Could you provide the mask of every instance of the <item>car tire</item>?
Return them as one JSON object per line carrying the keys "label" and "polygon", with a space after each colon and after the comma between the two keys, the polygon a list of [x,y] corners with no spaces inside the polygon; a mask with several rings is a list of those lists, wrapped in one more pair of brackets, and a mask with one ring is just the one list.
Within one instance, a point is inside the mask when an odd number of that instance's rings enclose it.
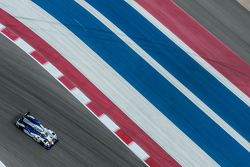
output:
{"label": "car tire", "polygon": [[23,130],[23,127],[22,127],[15,123],[15,125],[18,129]]}

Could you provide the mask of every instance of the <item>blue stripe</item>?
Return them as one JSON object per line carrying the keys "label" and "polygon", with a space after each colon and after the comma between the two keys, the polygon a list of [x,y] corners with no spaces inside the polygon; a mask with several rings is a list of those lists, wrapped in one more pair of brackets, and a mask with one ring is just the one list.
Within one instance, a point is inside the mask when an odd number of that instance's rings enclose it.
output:
{"label": "blue stripe", "polygon": [[113,0],[86,0],[93,6],[137,43],[141,47],[149,54],[160,64],[173,75],[183,84],[197,96],[214,111],[224,120],[228,123],[239,133],[250,142],[250,108],[215,78],[204,69],[163,34],[159,31],[150,23],[123,1]]}
{"label": "blue stripe", "polygon": [[[135,53],[114,34],[91,15],[81,7],[74,2],[65,0],[35,0],[33,1],[57,19],[89,46],[103,59],[145,97],[198,145],[214,159],[223,166],[243,166],[249,162],[249,153],[208,117],[192,103],[180,92],[166,80],[156,71]],[[169,45],[174,45],[170,41]]]}

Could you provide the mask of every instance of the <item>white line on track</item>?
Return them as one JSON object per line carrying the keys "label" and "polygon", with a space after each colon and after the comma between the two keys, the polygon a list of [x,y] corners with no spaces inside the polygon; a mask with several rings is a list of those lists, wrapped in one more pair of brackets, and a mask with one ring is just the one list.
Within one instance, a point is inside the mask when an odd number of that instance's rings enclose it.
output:
{"label": "white line on track", "polygon": [[250,1],[248,0],[237,0],[240,4],[250,12]]}
{"label": "white line on track", "polygon": [[187,45],[173,33],[166,27],[148,12],[134,0],[125,0],[127,3],[137,11],[150,22],[159,30],[164,34],[170,39],[184,51],[193,59],[198,63],[213,76],[225,86],[239,98],[245,103],[249,106],[250,106],[250,98],[243,92],[238,88],[231,82],[220,73],[212,66],[208,63],[200,56]]}
{"label": "white line on track", "polygon": [[144,159],[144,160],[148,158],[149,158],[149,156],[145,151],[141,149],[142,148],[135,143],[136,142],[131,142],[128,146],[132,152],[134,152],[140,159]]}
{"label": "white line on track", "polygon": [[74,88],[71,90],[70,91],[74,96],[76,98],[82,103],[85,105],[86,105],[92,101],[83,93],[82,94],[82,90],[81,92],[78,88]]}
{"label": "white line on track", "polygon": [[31,46],[22,39],[21,38],[17,38],[14,42],[15,42],[15,44],[23,50],[28,53],[31,53],[36,49],[32,48],[32,46]]}
{"label": "white line on track", "polygon": [[[59,78],[64,75],[54,66],[54,65],[49,62],[47,62],[42,65],[50,74],[56,78]],[[30,53],[32,52],[28,52],[26,53]]]}
{"label": "white line on track", "polygon": [[110,131],[115,132],[120,129],[107,115],[103,114],[100,116],[99,117],[100,120]]}
{"label": "white line on track", "polygon": [[5,27],[4,25],[0,23],[0,31],[6,28]]}
{"label": "white line on track", "polygon": [[[0,28],[0,32],[8,39],[14,43],[21,49],[25,52],[34,60],[44,68],[51,75],[66,89],[84,106],[100,121],[113,133],[116,137],[134,153],[137,157],[141,159],[144,164],[149,167],[150,166],[147,162],[148,159],[151,158],[140,146],[133,141],[131,143],[127,144],[123,141],[124,140],[115,133],[121,128],[113,121],[107,115],[103,114],[98,117],[98,116],[86,105],[92,101],[81,91],[81,90],[76,87],[72,88],[74,89],[69,90],[64,83],[59,80],[59,78],[63,76],[63,75],[60,70],[57,69],[54,65],[47,61],[46,63],[42,64],[31,55],[32,52],[36,50],[31,47],[31,46],[19,37],[15,40],[13,40],[9,37],[3,33],[1,31],[3,29],[7,27],[3,26],[0,22],[0,27],[5,27],[1,29]],[[6,167],[1,161],[0,162],[0,167]],[[20,41],[18,42],[15,41]]]}
{"label": "white line on track", "polygon": [[[250,143],[244,138],[220,117],[202,101],[195,95],[186,87],[170,73],[156,61],[147,53],[130,38],[121,30],[98,11],[93,7],[85,1],[79,0],[74,0],[95,17],[101,22],[115,34],[133,50],[142,58],[156,70],[166,79],[181,92],[191,101],[202,111],[208,116],[217,124],[223,129],[241,145],[247,150],[250,151]],[[134,7],[136,2],[132,1],[127,1],[128,3],[138,11],[137,7],[139,6]],[[189,47],[189,52],[186,52],[189,54],[193,52]],[[198,55],[195,57],[199,57]],[[200,58],[200,59],[204,61],[204,60]],[[138,10],[140,11],[143,9]],[[174,38],[169,38],[172,39]]]}
{"label": "white line on track", "polygon": [[[174,158],[182,166],[220,166],[210,157],[195,143],[156,108],[150,103],[124,79],[105,62],[92,50],[83,42],[57,20],[43,10],[32,2],[27,0],[27,4],[20,4],[19,0],[2,0],[5,7],[6,6],[11,6],[11,8],[3,8],[9,13],[16,16],[23,16],[18,18],[23,24],[27,26],[59,52],[67,60],[85,76],[118,107],[148,135],[160,146]],[[45,20],[42,22],[34,22],[33,20]],[[23,19],[28,17],[33,19],[31,20]],[[55,24],[49,24],[51,23],[57,23]],[[152,118],[152,113],[154,114]]]}
{"label": "white line on track", "polygon": [[1,160],[0,163],[0,167],[6,167],[2,162]]}

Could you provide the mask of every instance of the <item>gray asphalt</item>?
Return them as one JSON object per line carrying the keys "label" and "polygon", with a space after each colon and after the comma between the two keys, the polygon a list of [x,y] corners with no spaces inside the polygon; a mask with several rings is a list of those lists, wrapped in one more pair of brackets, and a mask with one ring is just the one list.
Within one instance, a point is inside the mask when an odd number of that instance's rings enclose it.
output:
{"label": "gray asphalt", "polygon": [[247,62],[250,64],[250,12],[243,7],[235,0],[173,0],[188,13],[205,27],[216,36],[232,49]]}
{"label": "gray asphalt", "polygon": [[[105,127],[90,113],[69,93],[39,65],[27,55],[18,48],[11,42],[0,34],[0,134],[0,160],[8,167],[61,167],[65,166],[76,167],[115,167],[122,166],[126,167],[131,166],[146,166]],[[16,128],[14,124],[19,115],[29,111],[39,119],[45,126],[50,128],[56,132],[60,140],[58,144],[48,151],[43,148],[22,132]]]}

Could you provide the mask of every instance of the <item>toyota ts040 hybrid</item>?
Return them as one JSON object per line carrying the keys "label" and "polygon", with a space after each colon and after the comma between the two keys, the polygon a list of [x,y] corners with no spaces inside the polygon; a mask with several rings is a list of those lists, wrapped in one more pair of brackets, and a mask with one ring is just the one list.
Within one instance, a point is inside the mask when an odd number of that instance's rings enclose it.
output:
{"label": "toyota ts040 hybrid", "polygon": [[45,149],[49,149],[53,146],[58,142],[57,135],[51,130],[46,128],[36,119],[32,116],[31,116],[29,112],[28,112],[25,114],[20,118],[16,121],[16,126],[29,136],[33,138],[36,142],[43,146]]}

